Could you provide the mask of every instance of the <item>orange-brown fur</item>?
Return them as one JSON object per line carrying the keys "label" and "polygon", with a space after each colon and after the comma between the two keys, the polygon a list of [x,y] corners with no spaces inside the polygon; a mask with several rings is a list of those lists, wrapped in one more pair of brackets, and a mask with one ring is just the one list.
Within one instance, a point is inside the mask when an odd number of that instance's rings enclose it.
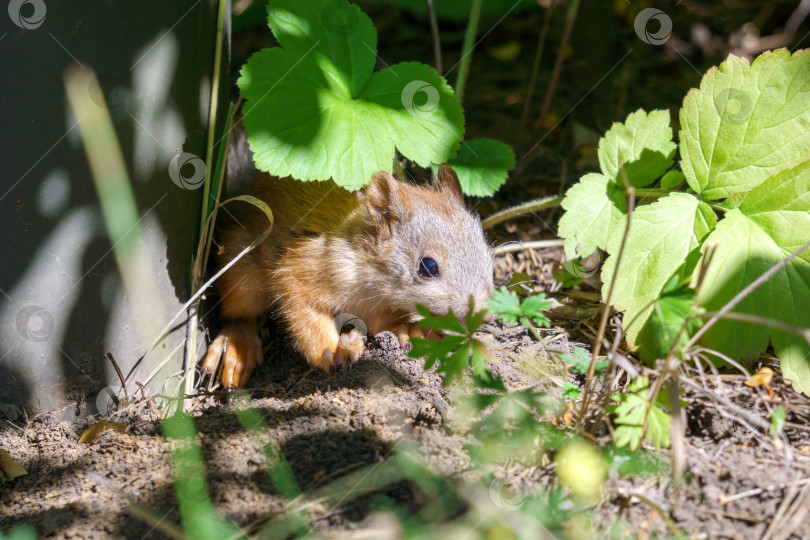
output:
{"label": "orange-brown fur", "polygon": [[[203,364],[203,374],[210,373],[223,353],[223,367],[220,378],[225,386],[244,386],[261,359],[261,345],[255,330],[256,318],[272,307],[286,326],[294,342],[311,366],[329,371],[346,359],[356,359],[365,348],[364,339],[356,330],[341,336],[333,318],[339,313],[351,313],[362,318],[372,336],[386,329],[394,332],[402,343],[423,331],[415,326],[415,303],[425,304],[435,313],[465,313],[470,295],[479,307],[492,288],[492,260],[478,221],[463,207],[463,198],[456,176],[448,167],[440,169],[441,188],[420,187],[400,182],[387,173],[377,173],[364,193],[353,194],[330,182],[303,182],[260,175],[244,191],[266,202],[273,211],[274,223],[270,236],[223,274],[216,286],[221,297],[222,332],[210,347]],[[263,213],[247,203],[237,202],[228,207],[235,217],[216,237],[224,249],[215,262],[221,268],[254,240],[269,224]],[[416,271],[421,256],[435,257],[449,275],[427,280]]]}

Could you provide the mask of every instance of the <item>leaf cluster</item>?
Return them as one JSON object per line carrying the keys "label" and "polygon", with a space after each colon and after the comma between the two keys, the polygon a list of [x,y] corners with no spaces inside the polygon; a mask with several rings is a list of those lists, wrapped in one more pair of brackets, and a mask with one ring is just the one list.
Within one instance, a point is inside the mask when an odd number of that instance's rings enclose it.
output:
{"label": "leaf cluster", "polygon": [[[719,310],[757,278],[810,240],[810,80],[810,51],[779,50],[762,54],[752,62],[732,56],[705,74],[699,88],[688,91],[680,111],[679,147],[674,141],[668,111],[635,111],[622,123],[615,124],[598,143],[600,171],[583,176],[566,194],[559,228],[568,257],[584,257],[601,248],[609,253],[602,271],[604,298],[615,279],[611,302],[621,312],[628,341],[649,362],[683,346],[699,325],[694,322],[694,304],[712,313]],[[739,320],[719,320],[702,337],[702,345],[735,358],[757,356],[771,342],[781,361],[783,374],[798,389],[810,395],[810,347],[800,336]],[[793,327],[810,327],[810,250],[805,250],[740,302],[733,311],[769,319]],[[631,186],[638,195],[650,195],[628,214],[628,191]],[[675,153],[680,149],[680,161],[674,166]],[[617,254],[624,246],[620,266]],[[646,189],[657,181],[659,188]],[[629,234],[624,238],[628,218]]]}
{"label": "leaf cluster", "polygon": [[261,50],[253,55],[243,67],[237,83],[244,99],[243,120],[257,168],[280,177],[291,176],[300,180],[332,180],[351,191],[365,186],[376,171],[392,171],[395,150],[422,167],[449,162],[455,168],[465,193],[480,196],[493,194],[506,179],[507,170],[515,166],[514,152],[507,144],[488,139],[471,140],[461,146],[464,130],[464,113],[447,81],[430,66],[415,62],[402,62],[374,72],[377,55],[377,32],[369,17],[357,6],[345,0],[270,0],[268,6],[268,24],[280,46]]}

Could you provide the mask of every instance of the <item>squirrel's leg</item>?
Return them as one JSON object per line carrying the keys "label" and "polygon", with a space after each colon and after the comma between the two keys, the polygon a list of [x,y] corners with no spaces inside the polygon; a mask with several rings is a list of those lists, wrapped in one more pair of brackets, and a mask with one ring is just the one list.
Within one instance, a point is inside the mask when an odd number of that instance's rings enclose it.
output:
{"label": "squirrel's leg", "polygon": [[261,280],[252,278],[249,272],[243,273],[235,271],[234,267],[223,275],[218,286],[221,297],[221,313],[224,320],[228,321],[223,327],[218,337],[211,343],[202,364],[201,380],[210,375],[214,375],[221,360],[222,366],[219,379],[225,388],[242,387],[246,385],[255,368],[259,366],[263,359],[261,341],[257,333],[256,318],[267,310],[268,304],[267,294],[260,289]]}
{"label": "squirrel's leg", "polygon": [[315,308],[305,307],[296,302],[291,302],[287,306],[282,300],[280,312],[291,314],[286,318],[290,335],[293,339],[295,344],[310,365],[327,372],[332,371],[338,367],[345,361],[356,361],[365,349],[365,337],[355,329],[346,334],[339,334],[334,318],[332,314]]}

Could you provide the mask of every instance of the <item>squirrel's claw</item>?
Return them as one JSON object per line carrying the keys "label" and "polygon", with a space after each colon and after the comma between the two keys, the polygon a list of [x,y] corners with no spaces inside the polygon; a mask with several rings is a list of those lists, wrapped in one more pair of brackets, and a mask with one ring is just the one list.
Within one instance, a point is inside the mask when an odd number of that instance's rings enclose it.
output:
{"label": "squirrel's claw", "polygon": [[221,363],[219,381],[226,388],[244,387],[255,369],[262,362],[262,346],[261,341],[253,328],[247,325],[235,323],[224,327],[222,332],[211,344],[203,361],[201,373],[201,381],[207,376],[213,376],[217,373],[217,369]]}
{"label": "squirrel's claw", "polygon": [[345,359],[347,366],[358,359],[365,350],[365,336],[353,328],[350,332],[340,335],[335,349],[331,350],[327,348],[323,350],[320,360],[316,366],[328,372],[337,370],[342,365]]}
{"label": "squirrel's claw", "polygon": [[340,358],[345,358],[351,362],[357,361],[365,350],[366,341],[366,337],[356,329],[352,329],[349,333],[341,334],[339,339],[339,343],[336,356]]}

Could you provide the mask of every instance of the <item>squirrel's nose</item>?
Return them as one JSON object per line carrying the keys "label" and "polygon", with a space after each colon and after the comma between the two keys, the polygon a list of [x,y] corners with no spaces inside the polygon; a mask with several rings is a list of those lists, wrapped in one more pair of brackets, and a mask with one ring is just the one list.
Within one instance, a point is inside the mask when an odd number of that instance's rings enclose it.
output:
{"label": "squirrel's nose", "polygon": [[483,318],[484,322],[489,323],[494,322],[496,318],[496,314],[492,313],[487,313],[487,315]]}

